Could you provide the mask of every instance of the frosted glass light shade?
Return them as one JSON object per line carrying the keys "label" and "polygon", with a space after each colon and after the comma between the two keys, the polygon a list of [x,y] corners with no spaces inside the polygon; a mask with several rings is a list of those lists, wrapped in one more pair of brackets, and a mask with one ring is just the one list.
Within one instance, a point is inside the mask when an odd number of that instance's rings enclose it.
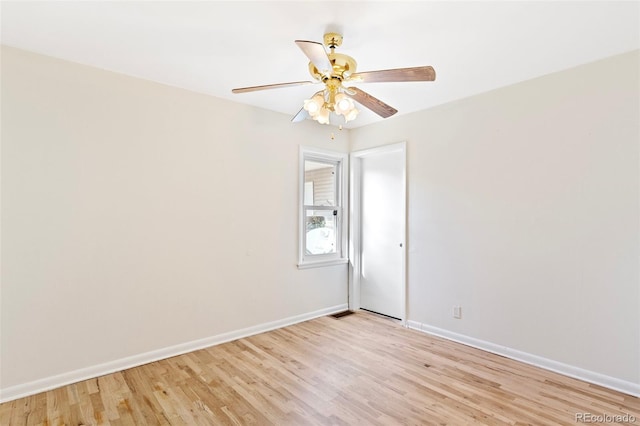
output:
{"label": "frosted glass light shade", "polygon": [[321,109],[323,108],[324,102],[324,96],[321,94],[315,94],[311,99],[305,100],[303,106],[306,111],[313,117],[320,113]]}

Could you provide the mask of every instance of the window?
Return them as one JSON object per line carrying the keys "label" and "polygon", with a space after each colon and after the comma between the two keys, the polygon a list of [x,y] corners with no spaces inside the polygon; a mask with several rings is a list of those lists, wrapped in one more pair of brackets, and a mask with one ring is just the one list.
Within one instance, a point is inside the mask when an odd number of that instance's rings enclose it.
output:
{"label": "window", "polygon": [[346,223],[343,202],[346,186],[346,174],[345,170],[346,154],[302,147],[300,153],[300,215],[299,268],[346,263]]}

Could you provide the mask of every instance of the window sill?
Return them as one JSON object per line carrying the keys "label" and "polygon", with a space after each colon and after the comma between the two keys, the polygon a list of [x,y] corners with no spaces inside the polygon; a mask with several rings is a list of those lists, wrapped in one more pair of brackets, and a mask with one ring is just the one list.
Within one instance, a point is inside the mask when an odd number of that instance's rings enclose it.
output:
{"label": "window sill", "polygon": [[346,264],[348,263],[348,258],[341,258],[339,259],[319,261],[309,261],[297,264],[298,269],[306,269],[322,267]]}

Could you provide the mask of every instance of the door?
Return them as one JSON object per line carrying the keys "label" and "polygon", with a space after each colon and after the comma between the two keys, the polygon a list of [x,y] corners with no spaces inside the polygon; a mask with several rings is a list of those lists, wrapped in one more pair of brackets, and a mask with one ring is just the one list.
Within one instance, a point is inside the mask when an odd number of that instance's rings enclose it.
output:
{"label": "door", "polygon": [[354,154],[358,162],[358,179],[355,196],[359,199],[359,272],[358,276],[360,303],[361,308],[404,320],[405,316],[405,222],[406,218],[405,207],[405,157],[404,144]]}

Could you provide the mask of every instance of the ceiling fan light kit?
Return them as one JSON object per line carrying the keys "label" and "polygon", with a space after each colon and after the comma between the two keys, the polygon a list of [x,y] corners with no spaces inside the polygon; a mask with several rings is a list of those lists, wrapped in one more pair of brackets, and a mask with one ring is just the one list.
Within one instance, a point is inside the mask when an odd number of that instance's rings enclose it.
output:
{"label": "ceiling fan light kit", "polygon": [[345,90],[341,85],[340,80],[333,78],[325,82],[325,89],[315,94],[311,98],[304,101],[302,109],[306,110],[310,117],[322,124],[330,124],[329,118],[332,111],[344,117],[345,123],[356,118],[359,112],[355,107],[355,102],[345,94]]}
{"label": "ceiling fan light kit", "polygon": [[[296,40],[296,44],[309,59],[309,71],[314,81],[307,81],[273,84],[233,89],[232,93],[242,93],[277,88],[323,83],[325,87],[314,94],[311,98],[304,100],[302,109],[293,117],[292,121],[297,122],[309,117],[321,124],[330,124],[331,112],[343,117],[345,123],[355,119],[360,111],[356,107],[355,102],[369,109],[383,118],[389,117],[395,114],[398,110],[350,84],[356,82],[368,83],[375,82],[435,81],[435,70],[430,66],[394,69],[357,73],[357,62],[350,56],[335,52],[335,48],[341,46],[343,39],[342,35],[335,33],[326,33],[323,38],[324,44],[312,41]],[[325,46],[329,48],[330,54],[325,50]]]}

